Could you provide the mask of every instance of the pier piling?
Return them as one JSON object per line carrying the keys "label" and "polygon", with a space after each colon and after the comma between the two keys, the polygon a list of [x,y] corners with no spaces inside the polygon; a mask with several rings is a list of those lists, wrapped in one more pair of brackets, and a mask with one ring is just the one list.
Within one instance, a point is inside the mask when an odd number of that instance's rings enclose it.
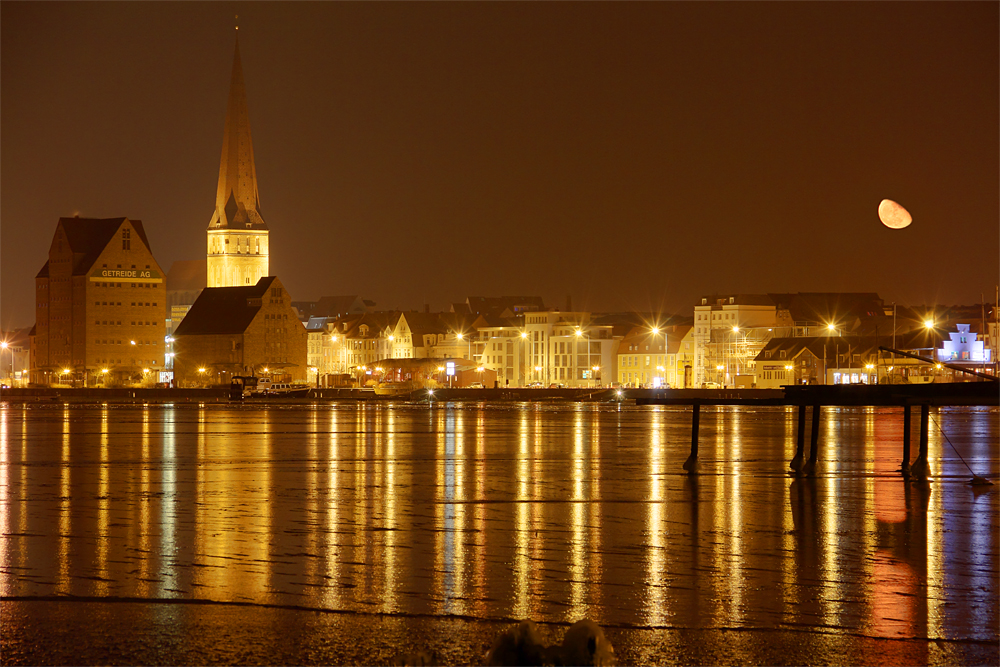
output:
{"label": "pier piling", "polygon": [[910,473],[910,451],[911,429],[911,406],[907,404],[903,406],[903,444],[901,470],[904,477],[908,477]]}
{"label": "pier piling", "polygon": [[795,454],[789,465],[791,470],[797,473],[801,471],[803,467],[804,455],[805,428],[806,410],[806,405],[798,405],[796,444],[796,449]]}
{"label": "pier piling", "polygon": [[810,452],[808,461],[805,467],[805,472],[809,475],[814,475],[816,466],[818,460],[819,434],[821,407],[819,404],[812,407],[812,414],[810,440]]}
{"label": "pier piling", "polygon": [[913,476],[924,478],[930,474],[930,470],[928,460],[928,442],[929,420],[929,404],[922,404],[921,407],[919,433],[919,446],[918,455],[911,467],[910,471]]}
{"label": "pier piling", "polygon": [[697,469],[698,447],[700,412],[700,406],[697,402],[692,405],[692,423],[691,450],[690,455],[682,467],[691,474],[695,473]]}

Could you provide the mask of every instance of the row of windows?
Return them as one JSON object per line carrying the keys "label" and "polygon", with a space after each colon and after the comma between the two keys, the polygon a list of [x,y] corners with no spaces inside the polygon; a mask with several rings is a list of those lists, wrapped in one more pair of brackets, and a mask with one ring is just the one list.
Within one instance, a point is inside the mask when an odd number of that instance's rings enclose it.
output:
{"label": "row of windows", "polygon": [[[639,365],[639,362],[642,357],[638,355],[634,355],[630,356],[626,355],[620,355],[620,360],[619,365],[623,367],[635,367]],[[656,365],[663,365],[663,355],[656,355]],[[651,355],[645,355],[645,366],[651,366]]]}
{"label": "row of windows", "polygon": [[[151,360],[132,360],[132,365],[154,366],[158,365],[157,360]],[[123,364],[121,359],[116,360],[112,359],[98,359],[94,362],[101,364]]]}
{"label": "row of windows", "polygon": [[[127,344],[131,346],[132,342],[130,341],[123,342],[122,340],[109,340],[104,339],[100,340],[95,340],[94,343],[96,345],[120,345]],[[136,345],[153,345],[156,343],[154,341],[142,340],[134,341]]]}
{"label": "row of windows", "polygon": [[[641,346],[637,344],[635,345],[628,345],[628,351],[639,351]],[[664,349],[664,346],[661,344],[655,347],[661,351]],[[643,347],[645,347],[645,351],[649,351],[650,347],[648,344]]]}
{"label": "row of windows", "polygon": [[[126,284],[122,282],[96,282],[93,284],[97,287],[107,287],[114,288],[116,287],[121,288]],[[157,288],[159,284],[155,283],[130,283],[130,288]]]}

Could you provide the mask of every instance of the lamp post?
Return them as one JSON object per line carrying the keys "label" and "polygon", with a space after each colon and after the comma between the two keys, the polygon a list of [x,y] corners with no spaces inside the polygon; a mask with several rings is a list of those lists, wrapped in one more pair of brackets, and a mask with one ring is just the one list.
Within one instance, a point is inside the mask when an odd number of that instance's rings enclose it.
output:
{"label": "lamp post", "polygon": [[523,368],[529,368],[528,364],[530,363],[528,351],[528,341],[529,335],[527,331],[522,331],[520,335],[522,342],[522,358],[518,365],[518,369]]}
{"label": "lamp post", "polygon": [[[10,370],[11,368],[10,377],[10,387],[13,387],[13,350],[10,351],[11,357]],[[0,349],[5,350],[9,350],[9,345],[7,341],[2,341],[0,344]],[[2,358],[0,358],[0,363],[2,363]]]}
{"label": "lamp post", "polygon": [[789,380],[788,384],[795,384],[794,379],[794,375],[792,372],[795,366],[791,365],[785,365],[786,376],[786,380]]}
{"label": "lamp post", "polygon": [[[586,335],[587,355],[587,365],[589,368],[591,364],[590,362],[591,358],[589,340],[589,331],[586,332],[586,334],[579,328],[576,329],[575,334],[578,340],[582,336]],[[579,365],[577,362],[577,368]],[[574,354],[574,359],[576,356]]]}

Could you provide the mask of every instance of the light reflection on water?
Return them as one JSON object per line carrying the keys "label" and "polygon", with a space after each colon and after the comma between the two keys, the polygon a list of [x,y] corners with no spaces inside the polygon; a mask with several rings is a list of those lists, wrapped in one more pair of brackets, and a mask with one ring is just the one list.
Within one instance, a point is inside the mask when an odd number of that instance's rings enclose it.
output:
{"label": "light reflection on water", "polygon": [[[970,475],[938,429],[930,437],[931,483],[906,483],[898,476],[902,410],[825,408],[817,479],[794,479],[784,473],[794,449],[796,411],[792,408],[703,408],[700,476],[691,479],[680,470],[690,445],[690,412],[684,409],[598,405],[356,404],[245,408],[214,405],[111,406],[0,407],[0,593],[5,596],[69,594],[249,601],[360,611],[447,614],[560,621],[589,617],[601,623],[659,627],[834,627],[885,637],[996,638],[998,618],[998,490],[977,491],[964,484]],[[999,474],[997,410],[941,409],[933,417],[979,474]]]}

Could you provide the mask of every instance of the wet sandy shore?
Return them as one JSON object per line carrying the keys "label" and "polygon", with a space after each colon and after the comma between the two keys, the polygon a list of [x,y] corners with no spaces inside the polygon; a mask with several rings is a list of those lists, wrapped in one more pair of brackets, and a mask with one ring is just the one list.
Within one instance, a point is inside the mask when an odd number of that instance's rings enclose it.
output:
{"label": "wet sandy shore", "polygon": [[[107,664],[112,665],[233,664],[390,665],[420,654],[433,664],[480,665],[497,634],[513,625],[509,622],[464,618],[341,613],[327,611],[212,604],[77,600],[0,601],[3,626],[0,642],[3,665]],[[721,628],[705,629],[607,627],[605,631],[619,664],[696,665],[749,664],[780,665],[847,665],[870,664],[897,665],[996,665],[1000,660],[1000,649],[995,642],[876,638],[816,628],[780,629]],[[548,644],[561,640],[566,624],[541,623],[540,630]]]}

